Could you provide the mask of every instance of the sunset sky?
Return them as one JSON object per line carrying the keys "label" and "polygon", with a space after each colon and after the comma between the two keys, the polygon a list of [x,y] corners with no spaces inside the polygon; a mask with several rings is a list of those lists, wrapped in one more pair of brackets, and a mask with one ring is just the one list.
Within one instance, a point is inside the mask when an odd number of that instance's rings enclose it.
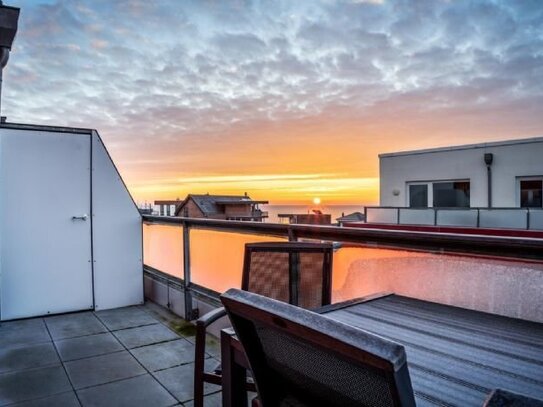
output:
{"label": "sunset sky", "polygon": [[16,122],[97,128],[136,201],[183,197],[188,193],[249,193],[254,199],[267,199],[274,203],[309,203],[317,195],[325,203],[378,203],[378,154],[384,152],[543,135],[543,4],[541,0],[482,1],[424,0],[266,1],[66,0],[62,1],[8,0],[3,3],[22,7],[19,30],[4,77],[1,113]]}

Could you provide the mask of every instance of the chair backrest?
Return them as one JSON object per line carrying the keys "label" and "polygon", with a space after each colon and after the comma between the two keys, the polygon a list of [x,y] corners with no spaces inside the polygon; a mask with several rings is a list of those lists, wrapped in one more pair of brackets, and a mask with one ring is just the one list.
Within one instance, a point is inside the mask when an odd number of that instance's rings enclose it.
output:
{"label": "chair backrest", "polygon": [[242,282],[242,289],[305,308],[310,309],[330,304],[331,300],[331,284],[333,249],[332,244],[322,243],[280,242],[246,243]]}
{"label": "chair backrest", "polygon": [[261,403],[264,407],[285,406],[369,406],[373,407],[390,406],[415,406],[415,402],[403,346],[313,312],[246,291],[231,289],[222,295],[221,299],[238,337],[242,343],[253,374]]}

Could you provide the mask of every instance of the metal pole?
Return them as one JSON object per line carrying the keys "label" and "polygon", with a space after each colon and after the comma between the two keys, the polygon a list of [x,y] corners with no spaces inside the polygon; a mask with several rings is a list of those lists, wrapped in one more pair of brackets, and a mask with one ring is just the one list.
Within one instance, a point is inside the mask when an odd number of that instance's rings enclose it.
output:
{"label": "metal pole", "polygon": [[492,206],[492,175],[491,166],[489,165],[487,165],[487,183],[488,191],[487,189],[488,203],[488,207],[491,208]]}
{"label": "metal pole", "polygon": [[185,315],[185,320],[190,321],[197,318],[197,310],[194,310],[192,306],[191,279],[190,252],[190,231],[189,227],[187,223],[183,223],[183,251],[184,293]]}

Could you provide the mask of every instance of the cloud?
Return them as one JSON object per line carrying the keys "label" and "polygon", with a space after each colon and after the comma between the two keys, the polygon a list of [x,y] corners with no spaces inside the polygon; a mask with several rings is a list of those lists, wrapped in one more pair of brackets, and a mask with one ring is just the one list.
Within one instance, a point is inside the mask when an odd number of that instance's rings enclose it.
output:
{"label": "cloud", "polygon": [[[63,0],[22,2],[20,28],[4,78],[2,109],[11,121],[90,127],[98,129],[131,181],[145,174],[135,165],[149,160],[168,163],[145,167],[148,174],[156,170],[166,178],[175,173],[222,171],[229,175],[241,172],[276,173],[267,154],[272,150],[280,172],[305,173],[312,159],[315,175],[323,165],[359,172],[356,178],[375,178],[377,148],[392,150],[451,143],[451,136],[457,134],[459,140],[517,137],[542,134],[543,67],[543,10],[538,1],[504,2],[498,0],[446,1],[344,1],[298,2],[106,1]],[[374,164],[360,166],[360,160]]]}

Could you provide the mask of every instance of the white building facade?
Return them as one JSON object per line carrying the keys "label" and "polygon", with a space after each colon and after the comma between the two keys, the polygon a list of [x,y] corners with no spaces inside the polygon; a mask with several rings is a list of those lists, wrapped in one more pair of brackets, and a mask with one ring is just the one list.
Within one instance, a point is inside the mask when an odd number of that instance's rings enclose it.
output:
{"label": "white building facade", "polygon": [[542,208],[543,170],[543,137],[413,151],[384,154],[380,154],[380,207],[431,208],[482,208],[486,207],[501,208]]}

